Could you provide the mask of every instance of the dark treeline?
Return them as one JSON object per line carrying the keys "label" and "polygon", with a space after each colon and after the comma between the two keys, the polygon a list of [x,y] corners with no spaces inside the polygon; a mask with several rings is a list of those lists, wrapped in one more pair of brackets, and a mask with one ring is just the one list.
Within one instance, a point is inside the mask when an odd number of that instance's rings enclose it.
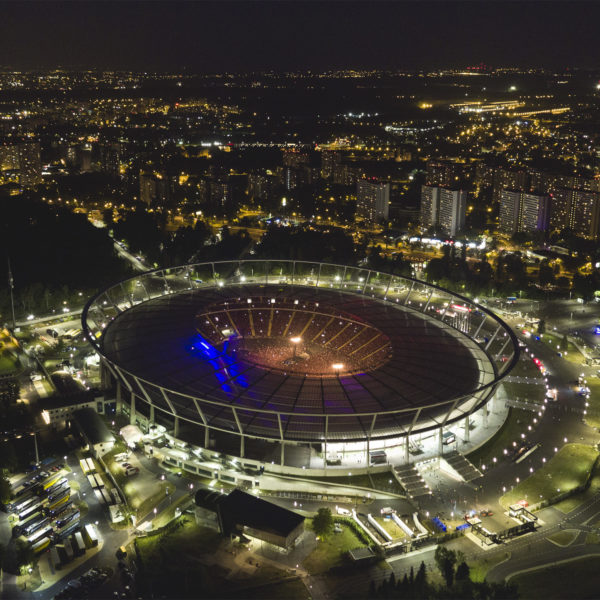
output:
{"label": "dark treeline", "polygon": [[18,317],[30,312],[58,310],[65,303],[82,302],[89,293],[110,282],[126,276],[129,272],[127,265],[116,256],[112,242],[106,231],[94,227],[83,214],[77,214],[68,209],[47,204],[25,196],[0,198],[0,282],[0,322],[7,322],[9,314],[8,261],[9,257],[14,281],[15,307]]}
{"label": "dark treeline", "polygon": [[519,598],[518,590],[516,585],[503,583],[473,582],[470,577],[470,569],[461,552],[451,550],[443,546],[437,546],[435,554],[435,562],[444,583],[436,584],[431,582],[423,561],[415,574],[413,568],[401,578],[396,579],[394,572],[378,586],[371,582],[368,597],[374,600],[446,600],[515,600]]}

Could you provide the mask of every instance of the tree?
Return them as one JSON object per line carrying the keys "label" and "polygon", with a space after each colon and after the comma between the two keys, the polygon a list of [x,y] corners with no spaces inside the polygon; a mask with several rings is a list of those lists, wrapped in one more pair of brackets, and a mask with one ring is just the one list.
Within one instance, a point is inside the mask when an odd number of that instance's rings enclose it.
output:
{"label": "tree", "polygon": [[466,562],[463,561],[457,566],[455,578],[457,582],[461,581],[465,581],[469,579],[470,569]]}
{"label": "tree", "polygon": [[439,570],[446,583],[447,587],[451,587],[454,580],[454,570],[457,559],[456,553],[453,551],[441,545],[436,548],[434,559]]}
{"label": "tree", "polygon": [[12,490],[10,482],[4,470],[0,471],[0,502],[4,504],[10,500],[12,496]]}
{"label": "tree", "polygon": [[330,534],[333,528],[333,519],[331,511],[329,508],[320,508],[317,513],[313,520],[313,529],[315,533],[319,536],[324,537]]}
{"label": "tree", "polygon": [[30,543],[19,538],[16,543],[16,566],[20,568],[33,563],[35,560],[35,553]]}
{"label": "tree", "polygon": [[546,323],[544,319],[540,319],[537,326],[537,332],[538,334],[542,334],[545,333],[546,327]]}
{"label": "tree", "polygon": [[417,598],[425,598],[427,594],[427,590],[428,584],[427,579],[427,575],[425,563],[422,561],[415,577],[414,584],[414,596]]}
{"label": "tree", "polygon": [[548,259],[542,262],[539,268],[538,279],[540,285],[544,286],[553,284],[555,280],[555,274],[553,269],[550,265]]}

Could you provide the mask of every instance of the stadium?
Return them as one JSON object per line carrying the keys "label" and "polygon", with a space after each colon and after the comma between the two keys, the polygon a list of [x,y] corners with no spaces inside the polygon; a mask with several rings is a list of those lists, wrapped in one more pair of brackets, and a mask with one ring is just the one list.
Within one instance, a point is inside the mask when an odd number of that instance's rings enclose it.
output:
{"label": "stadium", "polygon": [[194,264],[148,272],[105,289],[88,302],[82,316],[84,331],[102,359],[105,384],[116,384],[117,402],[133,422],[163,424],[176,438],[201,448],[270,468],[305,468],[366,467],[396,451],[399,460],[407,460],[429,439],[440,452],[452,425],[467,442],[476,422],[487,428],[488,405],[501,381],[520,357],[517,340],[508,326],[492,312],[466,298],[418,280],[357,267],[295,261],[245,260]]}

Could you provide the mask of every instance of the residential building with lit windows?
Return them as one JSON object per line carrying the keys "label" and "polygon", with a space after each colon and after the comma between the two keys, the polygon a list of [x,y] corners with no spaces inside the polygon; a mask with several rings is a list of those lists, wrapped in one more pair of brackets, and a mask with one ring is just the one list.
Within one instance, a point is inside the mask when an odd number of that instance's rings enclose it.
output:
{"label": "residential building with lit windows", "polygon": [[550,200],[548,196],[527,193],[517,190],[510,190],[506,189],[501,192],[499,215],[499,231],[512,235],[517,232],[526,232],[543,231],[548,230],[550,209]]}
{"label": "residential building with lit windows", "polygon": [[390,183],[381,183],[375,180],[360,179],[357,183],[357,203],[356,218],[367,222],[374,223],[382,220],[387,220],[389,216],[390,192]]}
{"label": "residential building with lit windows", "polygon": [[39,142],[31,141],[18,143],[18,150],[20,177],[19,181],[22,186],[28,187],[37,185],[42,182],[41,173],[41,167],[40,146]]}
{"label": "residential building with lit windows", "polygon": [[420,218],[421,226],[425,229],[434,226],[438,224],[440,188],[436,186],[423,185],[421,188],[421,195]]}
{"label": "residential building with lit windows", "polygon": [[522,193],[519,191],[505,189],[501,192],[499,212],[499,231],[511,235],[518,231],[520,205]]}
{"label": "residential building with lit windows", "polygon": [[439,211],[439,224],[446,232],[449,236],[454,237],[464,229],[466,213],[467,197],[467,192],[463,190],[452,190],[444,188],[440,188]]}
{"label": "residential building with lit windows", "polygon": [[571,189],[559,189],[552,195],[552,209],[550,223],[552,230],[570,229],[576,235],[591,239],[598,239],[600,223],[600,193],[591,191]]}

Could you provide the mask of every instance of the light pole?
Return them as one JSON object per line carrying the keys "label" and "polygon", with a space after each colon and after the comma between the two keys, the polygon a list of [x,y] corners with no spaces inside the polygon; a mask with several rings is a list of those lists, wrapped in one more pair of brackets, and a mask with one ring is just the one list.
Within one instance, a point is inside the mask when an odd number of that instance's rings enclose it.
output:
{"label": "light pole", "polygon": [[35,431],[34,430],[31,434],[34,438],[35,455],[36,459],[36,465],[39,465],[40,460],[39,459],[39,455],[37,441],[37,436]]}
{"label": "light pole", "polygon": [[16,328],[16,324],[15,313],[13,292],[14,288],[14,282],[11,270],[10,262],[10,258],[7,256],[8,268],[8,284],[10,292],[11,307],[12,315],[12,326],[13,332]]}
{"label": "light pole", "polygon": [[292,341],[293,347],[293,359],[297,358],[296,357],[297,346],[302,340],[301,336],[297,336],[290,338],[291,343]]}

